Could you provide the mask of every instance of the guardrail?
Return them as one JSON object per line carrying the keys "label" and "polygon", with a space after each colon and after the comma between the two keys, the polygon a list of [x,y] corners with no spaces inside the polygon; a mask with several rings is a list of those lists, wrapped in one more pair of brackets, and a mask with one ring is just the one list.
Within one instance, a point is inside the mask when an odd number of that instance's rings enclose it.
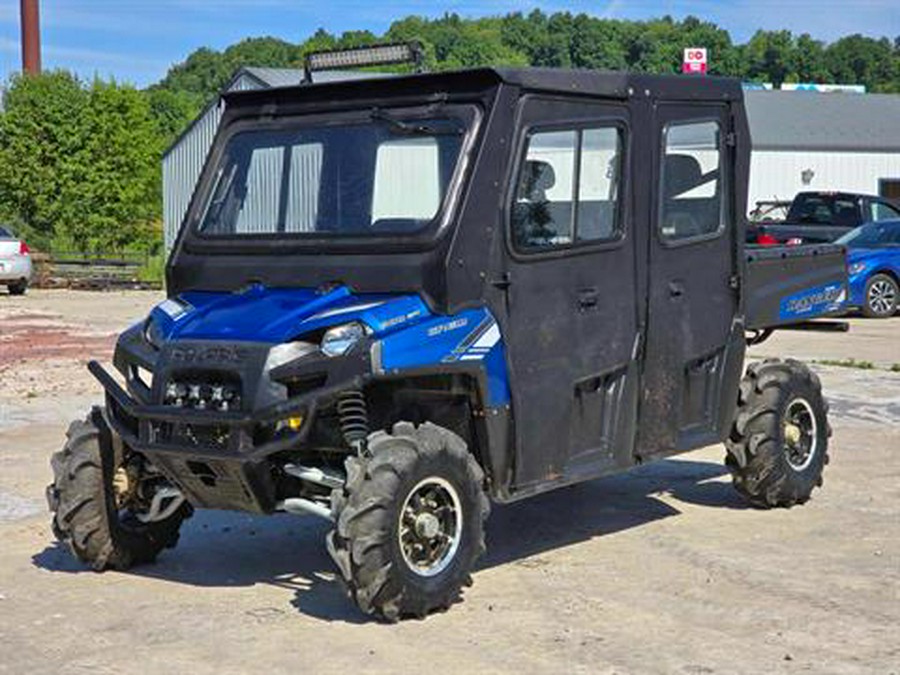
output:
{"label": "guardrail", "polygon": [[140,279],[139,271],[147,265],[151,257],[145,254],[130,254],[102,252],[55,252],[48,254],[35,252],[32,256],[34,271],[32,285],[39,287],[108,290],[116,288],[141,288],[154,289],[161,288],[161,283]]}

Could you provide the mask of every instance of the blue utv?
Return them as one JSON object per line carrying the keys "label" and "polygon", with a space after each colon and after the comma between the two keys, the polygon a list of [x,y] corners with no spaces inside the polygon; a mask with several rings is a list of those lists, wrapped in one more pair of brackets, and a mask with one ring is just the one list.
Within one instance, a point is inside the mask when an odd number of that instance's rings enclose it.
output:
{"label": "blue utv", "polygon": [[583,71],[478,69],[226,94],[223,120],[166,268],[168,298],[118,338],[113,375],[94,361],[88,366],[105,391],[105,404],[71,426],[64,449],[53,457],[54,482],[48,489],[55,534],[97,571],[146,563],[177,542],[180,524],[197,508],[317,515],[334,522],[326,545],[353,601],[364,611],[389,621],[446,608],[457,599],[485,545],[484,526],[491,501],[509,502],[711,444],[725,443],[735,487],[757,506],[786,507],[807,501],[827,461],[829,429],[819,378],[798,361],[767,361],[744,368],[745,345],[780,327],[835,312],[846,292],[845,260],[840,246],[744,252],[744,219],[750,143],[739,82],[714,78],[663,77]]}

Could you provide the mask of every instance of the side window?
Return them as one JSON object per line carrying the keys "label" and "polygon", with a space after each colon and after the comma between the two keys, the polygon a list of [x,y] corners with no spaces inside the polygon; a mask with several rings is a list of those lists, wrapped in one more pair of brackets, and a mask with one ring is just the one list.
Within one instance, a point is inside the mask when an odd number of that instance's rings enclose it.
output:
{"label": "side window", "polygon": [[871,209],[872,213],[871,218],[872,221],[879,221],[896,219],[900,219],[900,210],[883,202],[873,202],[871,205]]}
{"label": "side window", "polygon": [[539,132],[530,135],[524,162],[519,171],[518,183],[512,211],[512,238],[516,249],[526,251],[572,246],[577,243],[587,243],[613,240],[619,237],[619,188],[622,160],[622,131],[616,127]]}
{"label": "side window", "polygon": [[662,236],[669,240],[680,240],[712,234],[718,231],[723,223],[723,190],[721,136],[719,123],[713,121],[671,124],[664,129],[664,146],[661,188],[662,192],[659,225]]}

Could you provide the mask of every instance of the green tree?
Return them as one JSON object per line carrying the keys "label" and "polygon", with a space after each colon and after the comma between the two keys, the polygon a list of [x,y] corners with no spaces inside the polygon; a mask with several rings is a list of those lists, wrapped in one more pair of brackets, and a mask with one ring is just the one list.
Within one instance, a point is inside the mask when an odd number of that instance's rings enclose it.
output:
{"label": "green tree", "polygon": [[155,122],[158,134],[165,146],[169,146],[199,114],[203,105],[202,96],[188,91],[154,88],[146,92],[151,115]]}
{"label": "green tree", "polygon": [[277,68],[285,68],[299,65],[302,60],[300,48],[296,45],[274,37],[263,37],[261,38],[249,38],[227,48],[222,55],[222,59],[225,65],[225,73],[214,93],[219,91],[239,68],[247,66],[257,66]]}
{"label": "green tree", "polygon": [[835,81],[851,84],[862,84],[872,91],[900,91],[900,65],[895,47],[888,38],[875,39],[856,34],[842,38],[827,47],[825,57],[828,68]]}
{"label": "green tree", "polygon": [[57,226],[71,226],[82,216],[73,198],[77,195],[77,155],[81,149],[80,122],[89,103],[89,97],[76,77],[66,71],[52,71],[37,77],[13,76],[4,99],[5,111],[0,117],[0,211],[4,217],[18,222],[36,245],[45,246],[50,242]]}
{"label": "green tree", "polygon": [[[744,45],[733,44],[729,32],[712,23],[690,15],[680,22],[668,16],[646,21],[619,21],[566,12],[546,13],[538,9],[527,12],[513,12],[502,16],[468,19],[451,12],[435,19],[412,15],[393,22],[385,34],[349,30],[337,36],[320,29],[297,46],[271,37],[246,40],[221,52],[201,48],[171,70],[158,87],[197,94],[203,101],[211,100],[239,66],[254,65],[299,67],[306,52],[363,45],[374,42],[418,40],[424,47],[426,67],[432,70],[489,65],[521,65],[626,70],[653,73],[678,73],[684,48],[697,46],[708,48],[710,73],[780,83],[788,80],[861,82],[874,91],[900,91],[900,48],[897,41],[850,36],[827,46],[805,34],[795,38],[790,31],[759,31]],[[409,70],[402,67],[391,67],[391,72]]]}
{"label": "green tree", "polygon": [[72,240],[80,249],[150,249],[156,244],[161,202],[160,192],[161,182],[159,163],[163,143],[146,97],[134,88],[95,80],[88,92],[88,104],[84,109],[79,131],[81,142],[79,149],[71,159],[71,167],[78,192],[73,198],[82,217],[62,224],[61,234]]}
{"label": "green tree", "polygon": [[181,91],[191,93],[199,96],[205,101],[212,100],[228,80],[232,73],[231,68],[233,64],[227,63],[224,55],[215,50],[203,47],[190,54],[185,61],[172,67],[157,87],[174,91]]}
{"label": "green tree", "polygon": [[800,82],[827,82],[832,78],[825,59],[825,50],[822,42],[814,39],[808,34],[802,34],[796,39],[794,59],[795,72]]}
{"label": "green tree", "polygon": [[5,110],[0,117],[0,213],[21,224],[36,246],[74,246],[80,250],[99,249],[153,249],[160,240],[160,155],[165,139],[152,112],[149,95],[127,86],[97,80],[87,88],[69,72],[57,71],[37,76],[13,77],[5,98]]}
{"label": "green tree", "polygon": [[596,19],[580,13],[574,18],[570,52],[571,62],[574,67],[604,70],[625,70],[628,66],[628,44],[629,36],[627,28],[622,22]]}
{"label": "green tree", "polygon": [[796,78],[795,65],[794,42],[791,32],[786,30],[776,31],[768,31],[758,30],[747,44],[744,56],[746,67],[745,73],[749,78],[759,81],[771,81],[777,88],[784,82]]}

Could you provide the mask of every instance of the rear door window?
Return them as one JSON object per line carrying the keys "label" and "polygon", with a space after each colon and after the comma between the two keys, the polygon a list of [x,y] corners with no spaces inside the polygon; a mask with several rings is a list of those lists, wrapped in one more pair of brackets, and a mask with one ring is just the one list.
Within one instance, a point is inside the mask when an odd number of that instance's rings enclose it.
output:
{"label": "rear door window", "polygon": [[724,220],[722,166],[721,129],[718,121],[700,121],[668,125],[663,132],[664,145],[661,186],[660,233],[666,240],[682,240],[709,236],[721,230]]}

